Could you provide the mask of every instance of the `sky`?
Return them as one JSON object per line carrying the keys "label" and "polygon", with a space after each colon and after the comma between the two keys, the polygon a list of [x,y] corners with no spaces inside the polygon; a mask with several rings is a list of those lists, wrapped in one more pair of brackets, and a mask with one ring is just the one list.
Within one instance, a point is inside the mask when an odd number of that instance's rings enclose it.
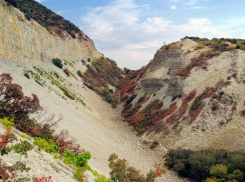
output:
{"label": "sky", "polygon": [[245,0],[152,0],[35,0],[76,25],[93,40],[98,51],[102,53],[107,57],[116,61],[119,67],[123,68],[138,69],[145,65],[151,60],[158,49],[165,43],[170,43],[175,42],[186,36],[197,36],[203,38],[238,38],[245,39]]}

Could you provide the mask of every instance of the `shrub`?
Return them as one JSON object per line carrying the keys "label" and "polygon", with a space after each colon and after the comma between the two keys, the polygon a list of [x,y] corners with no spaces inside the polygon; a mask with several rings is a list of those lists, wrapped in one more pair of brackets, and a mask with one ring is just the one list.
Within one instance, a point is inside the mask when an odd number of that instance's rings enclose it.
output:
{"label": "shrub", "polygon": [[118,156],[114,153],[115,154],[111,154],[109,158],[109,166],[111,170],[110,172],[110,176],[112,180],[120,182],[128,181],[147,182],[152,182],[154,181],[156,177],[161,176],[161,174],[165,173],[165,170],[160,166],[162,165],[156,165],[155,170],[155,171],[152,170],[147,173],[146,177],[145,177],[142,175],[138,173],[140,172],[133,167],[129,166],[126,160],[124,159],[118,159]]}
{"label": "shrub", "polygon": [[198,46],[194,49],[196,50],[203,49],[205,47],[201,45]]}
{"label": "shrub", "polygon": [[80,70],[78,70],[77,73],[79,76],[80,77],[82,78],[82,74]]}
{"label": "shrub", "polygon": [[9,129],[5,131],[5,134],[1,135],[0,138],[0,155],[8,155],[8,153],[12,151],[15,153],[19,154],[20,156],[19,160],[14,164],[11,166],[6,166],[2,161],[2,159],[0,159],[0,179],[3,181],[28,181],[28,178],[24,177],[20,178],[18,178],[19,173],[18,171],[22,172],[25,171],[27,172],[31,169],[27,167],[25,163],[21,162],[22,155],[23,156],[27,157],[27,152],[32,149],[33,149],[33,147],[29,142],[20,140],[20,142],[10,146],[6,144],[11,143],[13,143],[13,141],[17,140],[17,139],[11,130],[10,131]]}
{"label": "shrub", "polygon": [[153,141],[150,147],[150,149],[155,149],[159,144],[159,142],[155,140],[156,141]]}
{"label": "shrub", "polygon": [[80,167],[85,167],[87,165],[87,161],[91,158],[91,156],[90,152],[86,151],[85,153],[77,155],[75,161],[74,162],[75,166]]}
{"label": "shrub", "polygon": [[75,100],[74,96],[70,95],[72,94],[70,93],[66,90],[63,90],[63,91],[66,96],[72,100]]}
{"label": "shrub", "polygon": [[23,92],[22,91],[22,87],[16,84],[12,84],[12,77],[8,74],[4,73],[1,75],[2,79],[0,81],[0,97],[2,97],[1,103],[0,118],[9,117],[9,118],[11,122],[12,118],[15,124],[16,128],[21,130],[21,123],[30,121],[29,116],[31,114],[37,112],[37,111],[43,109],[40,105],[38,97],[34,94],[32,94],[33,98],[25,96]]}
{"label": "shrub", "polygon": [[215,178],[220,180],[221,181],[225,181],[225,179],[227,175],[227,167],[225,165],[219,164],[214,165],[216,166],[211,167],[210,171],[210,175],[213,177],[215,177]]}
{"label": "shrub", "polygon": [[60,78],[59,74],[55,71],[53,71],[53,74],[57,77],[55,78]]}
{"label": "shrub", "polygon": [[82,64],[85,65],[86,65],[86,62],[83,60],[81,60]]}
{"label": "shrub", "polygon": [[96,182],[107,182],[108,181],[106,177],[103,175],[99,175],[97,179],[93,180]]}
{"label": "shrub", "polygon": [[23,138],[28,139],[29,138],[28,135],[27,135],[24,133],[20,133],[20,136]]}
{"label": "shrub", "polygon": [[59,146],[59,142],[55,142],[52,140],[51,139],[47,141],[47,140],[41,138],[35,137],[34,136],[34,140],[33,144],[38,146],[38,150],[40,151],[42,149],[48,152],[53,152],[51,153],[61,151],[60,147]]}
{"label": "shrub", "polygon": [[2,124],[6,130],[9,130],[13,127],[11,126],[15,126],[13,122],[9,120],[10,119],[5,117],[1,119],[0,118],[0,123],[2,123]]}
{"label": "shrub", "polygon": [[75,175],[74,173],[74,177],[80,182],[83,182],[84,180],[84,176],[83,171],[84,173],[85,169],[81,167],[77,167],[76,170]]}
{"label": "shrub", "polygon": [[61,60],[59,58],[56,58],[52,59],[53,64],[59,68],[62,69],[63,65]]}
{"label": "shrub", "polygon": [[52,135],[52,140],[56,142],[59,142],[59,147],[61,148],[61,152],[63,153],[68,150],[69,150],[77,155],[83,152],[85,152],[84,149],[80,149],[80,145],[75,143],[75,141],[73,140],[67,140],[67,139],[69,136],[69,134],[67,130],[62,130],[59,134],[55,135]]}
{"label": "shrub", "polygon": [[77,155],[74,153],[70,151],[66,151],[66,152],[62,154],[64,158],[64,163],[68,164],[72,164],[77,167],[85,167],[87,166],[87,162],[91,157],[91,156],[90,152],[87,151],[82,154]]}
{"label": "shrub", "polygon": [[91,85],[88,84],[84,82],[83,84],[88,88],[91,90],[95,90],[95,88]]}
{"label": "shrub", "polygon": [[28,73],[26,72],[25,71],[24,76],[29,79],[30,79],[30,77]]}
{"label": "shrub", "polygon": [[131,96],[126,100],[126,104],[130,104],[134,99],[137,95],[138,94],[135,94]]}
{"label": "shrub", "polygon": [[63,69],[64,73],[69,77],[70,77],[70,70],[69,72],[68,68],[64,68],[66,69]]}

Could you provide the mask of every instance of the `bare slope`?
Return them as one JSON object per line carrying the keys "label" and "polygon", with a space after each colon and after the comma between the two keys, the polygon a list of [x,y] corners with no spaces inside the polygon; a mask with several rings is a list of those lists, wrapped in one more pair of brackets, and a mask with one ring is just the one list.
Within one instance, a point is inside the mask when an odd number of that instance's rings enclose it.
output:
{"label": "bare slope", "polygon": [[244,150],[243,142],[245,138],[244,107],[244,82],[244,67],[245,53],[243,49],[244,40],[226,39],[220,40],[216,39],[210,40],[206,39],[193,41],[187,38],[175,43],[164,46],[158,50],[151,63],[129,79],[121,88],[120,92],[121,96],[121,101],[124,105],[123,115],[125,120],[132,125],[140,136],[144,133],[143,138],[147,138],[153,140],[157,140],[164,148],[175,148],[179,147],[197,150],[216,148],[223,148],[233,150]]}
{"label": "bare slope", "polygon": [[[135,135],[125,123],[121,122],[120,111],[113,110],[109,104],[102,100],[100,96],[85,87],[77,75],[76,76],[80,80],[77,80],[73,77],[66,77],[66,74],[60,69],[56,67],[51,63],[26,63],[1,60],[0,63],[0,73],[4,72],[11,73],[15,83],[21,85],[25,94],[30,96],[33,92],[37,94],[40,100],[41,105],[48,110],[48,114],[54,112],[57,118],[60,113],[63,117],[63,119],[56,129],[58,131],[64,129],[69,130],[71,137],[75,138],[82,148],[91,152],[93,158],[89,161],[89,165],[100,173],[109,176],[108,158],[110,154],[114,153],[118,154],[120,158],[126,158],[129,162],[129,164],[134,166],[139,169],[144,173],[150,169],[151,169],[155,162],[159,162],[161,159],[161,153],[155,152],[149,149],[142,144],[140,138],[135,136]],[[30,70],[39,75],[37,71],[32,67],[37,67],[50,73],[53,70],[57,72],[60,77],[57,81],[64,85],[68,86],[70,91],[74,93],[86,103],[84,107],[80,102],[67,98],[57,86],[51,84],[51,80],[45,79],[45,76],[40,76],[39,82],[44,84],[42,86],[35,81],[35,76],[32,77],[29,72],[31,79],[26,78],[23,74],[23,70],[27,71]],[[169,174],[164,176],[160,181],[172,179],[175,181],[181,181],[181,179]],[[84,66],[81,62],[77,62],[75,67],[81,70]],[[71,67],[67,66],[75,75],[75,71]]]}

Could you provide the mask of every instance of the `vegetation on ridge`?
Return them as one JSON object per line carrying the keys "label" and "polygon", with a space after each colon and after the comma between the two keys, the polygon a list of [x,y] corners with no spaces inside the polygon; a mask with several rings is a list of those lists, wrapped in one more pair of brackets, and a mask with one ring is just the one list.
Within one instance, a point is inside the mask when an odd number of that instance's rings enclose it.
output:
{"label": "vegetation on ridge", "polygon": [[[210,40],[206,38],[192,37],[186,37],[182,39],[190,39],[198,43],[198,45],[195,50],[204,49],[202,48],[207,48],[208,50],[203,51],[202,50],[198,56],[191,59],[191,63],[182,69],[177,71],[176,74],[177,75],[182,77],[185,78],[189,76],[191,71],[194,67],[199,67],[205,70],[206,70],[208,65],[207,61],[215,56],[219,55],[223,52],[232,50],[237,49],[245,50],[245,40],[243,39],[230,39],[222,38],[220,39],[214,38]],[[192,51],[188,50],[184,55],[188,54]]]}
{"label": "vegetation on ridge", "polygon": [[86,86],[90,89],[95,91],[98,94],[105,100],[112,105],[113,108],[116,108],[118,104],[118,99],[113,90],[109,88],[109,84],[110,85],[115,87],[118,82],[123,79],[123,76],[124,72],[117,65],[115,61],[108,58],[101,57],[101,58],[95,60],[91,62],[91,66],[90,64],[85,65],[87,66],[87,70],[83,73],[82,74],[78,72],[78,75],[82,77],[85,85]]}
{"label": "vegetation on ridge", "polygon": [[90,40],[90,38],[82,32],[79,28],[69,21],[64,19],[64,18],[50,10],[45,7],[34,0],[4,0],[8,3],[12,5],[17,8],[25,14],[26,19],[30,20],[31,18],[44,27],[49,31],[54,33],[58,35],[63,38],[70,36],[73,38],[77,38],[82,41],[83,40],[88,41],[86,40]]}

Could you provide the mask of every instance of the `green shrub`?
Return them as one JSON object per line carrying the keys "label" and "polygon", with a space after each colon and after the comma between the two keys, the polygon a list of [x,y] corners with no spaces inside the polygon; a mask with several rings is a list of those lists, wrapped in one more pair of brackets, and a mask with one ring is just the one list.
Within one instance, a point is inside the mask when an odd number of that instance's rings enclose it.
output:
{"label": "green shrub", "polygon": [[82,74],[80,70],[78,70],[77,73],[79,76],[80,77],[82,78]]}
{"label": "green shrub", "polygon": [[91,157],[91,153],[87,151],[85,153],[77,155],[74,162],[75,162],[74,165],[78,167],[86,167],[87,163],[87,162]]}
{"label": "green shrub", "polygon": [[0,118],[0,123],[3,125],[6,130],[9,130],[13,127],[11,126],[15,126],[14,123],[15,122],[10,121],[9,118],[5,117],[1,119]]}
{"label": "green shrub", "polygon": [[24,76],[29,79],[30,79],[30,77],[28,73],[26,72],[25,71]]}
{"label": "green shrub", "polygon": [[31,19],[31,15],[29,14],[25,14],[25,18],[30,21]]}
{"label": "green shrub", "polygon": [[67,90],[63,90],[64,94],[69,98],[72,100],[75,100],[74,96],[71,95]]}
{"label": "green shrub", "polygon": [[200,45],[196,47],[195,50],[203,49],[205,47]]}
{"label": "green shrub", "polygon": [[53,58],[55,59],[52,59],[53,64],[59,68],[62,69],[63,67],[62,61],[58,58]]}
{"label": "green shrub", "polygon": [[72,164],[77,167],[87,167],[87,162],[91,157],[91,153],[87,151],[82,154],[76,155],[75,153],[70,151],[66,151],[66,152],[62,154],[64,158],[64,163],[68,164]]}
{"label": "green shrub", "polygon": [[126,104],[130,104],[134,99],[137,95],[138,94],[135,94],[131,96],[126,100]]}
{"label": "green shrub", "polygon": [[91,90],[95,90],[95,88],[91,85],[88,84],[84,82],[84,85]]}
{"label": "green shrub", "polygon": [[28,139],[29,138],[28,135],[27,135],[24,133],[20,133],[20,136],[23,138]]}
{"label": "green shrub", "polygon": [[87,169],[85,169],[81,167],[77,167],[76,170],[75,175],[74,173],[74,177],[80,182],[83,182],[84,180],[84,176],[83,172]]}
{"label": "green shrub", "polygon": [[99,175],[97,179],[93,180],[96,182],[107,182],[107,178],[103,175]]}
{"label": "green shrub", "polygon": [[225,179],[227,175],[227,168],[226,166],[221,164],[218,164],[216,165],[212,167],[211,166],[210,173],[211,176],[217,178],[215,179],[219,179],[219,181],[226,181]]}
{"label": "green shrub", "polygon": [[74,153],[70,151],[65,151],[67,152],[63,153],[62,154],[64,158],[64,163],[69,164],[73,164],[76,158],[76,157],[75,153]]}
{"label": "green shrub", "polygon": [[37,137],[34,137],[34,140],[33,144],[38,146],[38,150],[41,150],[42,149],[48,152],[62,151],[61,150],[59,146],[59,142],[55,142],[52,140],[51,139],[47,141],[47,140]]}

